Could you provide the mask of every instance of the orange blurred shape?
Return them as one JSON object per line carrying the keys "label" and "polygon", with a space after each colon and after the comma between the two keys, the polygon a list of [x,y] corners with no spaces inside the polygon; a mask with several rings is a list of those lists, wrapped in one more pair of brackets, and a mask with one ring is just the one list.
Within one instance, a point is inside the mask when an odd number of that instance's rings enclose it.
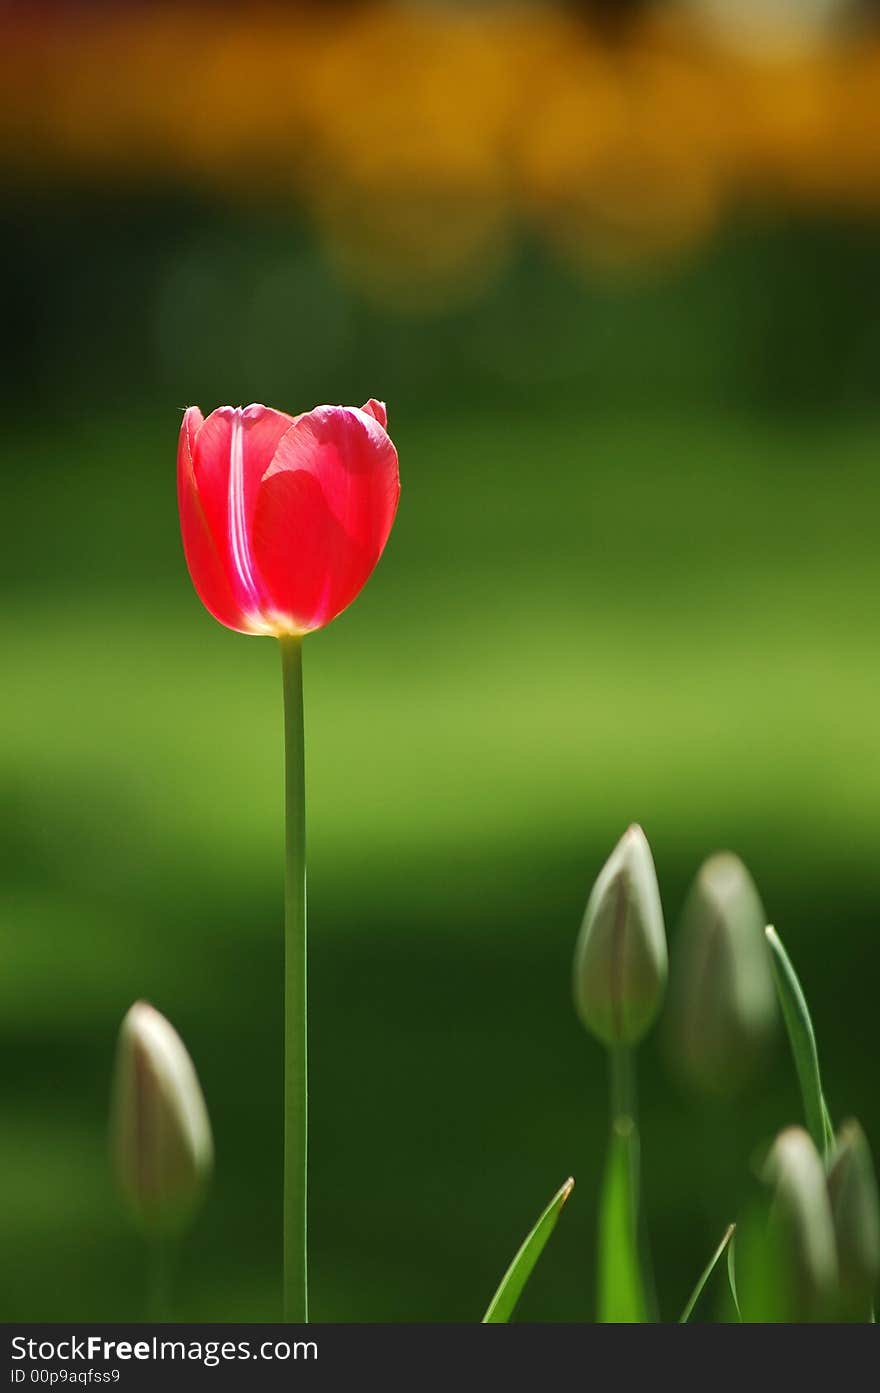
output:
{"label": "orange blurred shape", "polygon": [[500,266],[519,223],[533,223],[573,265],[611,267],[680,254],[709,236],[727,206],[743,201],[875,208],[880,200],[880,39],[868,29],[838,39],[812,28],[810,43],[781,49],[730,45],[705,5],[651,7],[637,20],[601,36],[560,6],[405,6],[377,1],[352,8],[165,5],[135,7],[124,13],[98,9],[8,11],[0,20],[0,136],[8,165],[21,175],[205,184],[239,196],[299,203],[310,213],[333,257],[370,291],[406,303],[444,302],[469,294]]}
{"label": "orange blurred shape", "polygon": [[724,122],[716,119],[713,77],[667,39],[671,36],[648,29],[636,30],[625,46],[600,47],[583,34],[577,43],[565,44],[536,85],[528,126],[523,131],[519,154],[524,202],[557,246],[573,261],[611,268],[661,256],[692,246],[713,228],[722,205],[726,144]]}
{"label": "orange blurred shape", "polygon": [[424,306],[436,297],[469,293],[475,281],[480,284],[504,255],[512,212],[510,196],[510,139],[521,96],[511,52],[511,33],[501,19],[488,13],[450,15],[441,11],[403,12],[389,7],[365,9],[343,24],[329,22],[316,37],[302,76],[307,156],[303,192],[337,259],[372,293]]}

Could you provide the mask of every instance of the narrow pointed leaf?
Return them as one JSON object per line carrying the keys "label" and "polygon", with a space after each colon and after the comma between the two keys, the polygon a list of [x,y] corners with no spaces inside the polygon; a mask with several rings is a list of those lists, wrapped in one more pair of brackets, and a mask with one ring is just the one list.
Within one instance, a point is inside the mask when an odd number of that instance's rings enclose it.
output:
{"label": "narrow pointed leaf", "polygon": [[599,1218],[598,1284],[598,1320],[603,1323],[639,1323],[647,1320],[647,1309],[639,1257],[638,1228],[632,1177],[637,1160],[638,1135],[632,1120],[623,1117],[614,1123],[602,1191]]}
{"label": "narrow pointed leaf", "polygon": [[735,1231],[735,1224],[730,1224],[724,1234],[721,1241],[700,1276],[682,1313],[679,1323],[687,1323],[707,1283],[729,1244]]}
{"label": "narrow pointed leaf", "polygon": [[574,1186],[574,1178],[568,1178],[551,1200],[523,1242],[504,1275],[483,1318],[482,1323],[507,1323],[510,1319],[521,1294],[541,1254],[555,1227],[561,1211]]}
{"label": "narrow pointed leaf", "polygon": [[777,989],[799,1081],[807,1127],[819,1152],[827,1159],[833,1140],[833,1130],[822,1090],[815,1033],[802,987],[789,957],[775,929],[769,926],[766,931]]}
{"label": "narrow pointed leaf", "polygon": [[830,1153],[834,1148],[836,1139],[834,1126],[823,1094],[822,1104],[823,1125],[826,1143],[825,1147],[826,1155]]}
{"label": "narrow pointed leaf", "polygon": [[729,1286],[738,1322],[742,1322],[742,1317],[739,1305],[737,1289],[735,1248],[736,1243],[734,1235],[729,1243],[727,1251],[727,1273]]}

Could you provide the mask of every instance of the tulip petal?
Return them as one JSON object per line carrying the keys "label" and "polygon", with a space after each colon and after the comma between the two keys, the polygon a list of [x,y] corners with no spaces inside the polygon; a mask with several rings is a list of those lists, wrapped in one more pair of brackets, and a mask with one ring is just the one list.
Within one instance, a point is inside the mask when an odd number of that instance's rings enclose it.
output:
{"label": "tulip petal", "polygon": [[328,571],[328,557],[338,555],[345,545],[345,537],[333,537],[334,529],[339,530],[329,510],[318,479],[305,470],[284,470],[268,478],[259,492],[254,525],[253,543],[263,585],[272,598],[264,617],[281,633],[304,633],[320,626],[325,608],[324,598]]}
{"label": "tulip petal", "polygon": [[193,442],[203,424],[203,419],[198,407],[191,407],[185,413],[179,437],[177,470],[178,498],[183,548],[190,575],[199,598],[212,615],[222,624],[242,632],[249,631],[229,580],[224,558],[224,549],[210,528],[195,482],[193,467]]}
{"label": "tulip petal", "polygon": [[220,407],[205,420],[192,438],[193,478],[206,521],[224,568],[229,585],[247,632],[262,631],[264,627],[260,619],[265,597],[261,593],[250,551],[250,535],[259,483],[274,455],[278,442],[293,423],[293,417],[255,403],[243,409]]}
{"label": "tulip petal", "polygon": [[345,407],[319,407],[296,420],[282,438],[258,492],[252,536],[253,554],[260,582],[270,594],[274,614],[286,616],[295,630],[306,632],[326,625],[351,603],[369,577],[383,551],[393,522],[399,497],[398,454],[383,427],[372,413]]}
{"label": "tulip petal", "polygon": [[386,403],[371,398],[362,408],[363,412],[374,417],[384,429],[387,429],[388,421]]}

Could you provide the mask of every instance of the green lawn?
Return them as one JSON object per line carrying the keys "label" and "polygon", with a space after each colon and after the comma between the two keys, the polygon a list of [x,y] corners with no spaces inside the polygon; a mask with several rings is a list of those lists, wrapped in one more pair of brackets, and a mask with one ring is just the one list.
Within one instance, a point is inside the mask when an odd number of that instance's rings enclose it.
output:
{"label": "green lawn", "polygon": [[[404,497],[386,557],[355,608],[307,645],[312,934],[314,1316],[319,1319],[476,1319],[527,1226],[569,1171],[579,1184],[521,1310],[523,1317],[577,1319],[592,1311],[594,1198],[604,1145],[603,1061],[568,1009],[568,959],[586,894],[603,858],[629,820],[641,820],[654,847],[670,927],[702,854],[725,844],[744,854],[806,980],[834,1109],[859,1111],[876,1151],[880,1144],[876,1089],[880,790],[879,421],[796,426],[731,417],[599,419],[548,412],[391,420],[401,453]],[[269,1320],[277,1315],[280,1129],[280,688],[276,645],[226,633],[197,604],[179,551],[173,481],[176,414],[169,412],[13,431],[9,444],[0,783],[5,804],[0,922],[0,1251],[0,1309],[7,1319],[138,1317],[139,1257],[110,1192],[103,1151],[104,1108],[115,1029],[130,1001],[145,994],[178,1025],[199,1066],[217,1131],[217,1184],[179,1271],[180,1315]],[[757,1140],[798,1113],[785,1053],[736,1110],[697,1113],[668,1080],[649,1041],[643,1081],[645,1180],[665,1315],[673,1316],[736,1205],[731,1185]]]}

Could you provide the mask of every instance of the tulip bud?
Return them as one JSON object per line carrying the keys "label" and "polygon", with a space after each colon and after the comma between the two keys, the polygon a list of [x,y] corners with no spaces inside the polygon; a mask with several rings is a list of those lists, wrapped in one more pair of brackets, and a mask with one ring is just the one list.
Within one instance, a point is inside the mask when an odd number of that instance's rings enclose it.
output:
{"label": "tulip bud", "polygon": [[646,1032],[658,1011],[664,991],[667,971],[667,952],[662,907],[650,848],[641,827],[633,824],[622,837],[601,872],[590,895],[575,951],[573,979],[575,1005],[582,1022],[607,1045],[634,1045]]}
{"label": "tulip bud", "polygon": [[122,1024],[118,1040],[111,1110],[111,1143],[115,1173],[119,1187],[142,1228],[154,1235],[169,1235],[184,1230],[200,1201],[213,1163],[213,1142],[207,1109],[193,1063],[179,1035],[163,1015],[143,1001],[133,1004]]}
{"label": "tulip bud", "polygon": [[870,1151],[864,1133],[856,1121],[848,1121],[841,1126],[828,1178],[828,1188],[837,1246],[842,1304],[845,1312],[856,1319],[866,1319],[880,1274],[880,1211],[877,1188]]}
{"label": "tulip bud", "polygon": [[809,1320],[829,1318],[837,1286],[837,1261],[835,1237],[823,1163],[809,1134],[801,1127],[789,1127],[777,1136],[765,1164],[765,1178],[774,1189],[767,1236],[778,1279],[778,1308],[784,1320]]}
{"label": "tulip bud", "polygon": [[776,993],[765,935],[766,915],[753,880],[743,862],[731,852],[716,853],[703,863],[689,893],[672,951],[667,1043],[674,1063],[689,1083],[707,1095],[732,1092],[746,1082],[771,1037],[777,1016]]}

